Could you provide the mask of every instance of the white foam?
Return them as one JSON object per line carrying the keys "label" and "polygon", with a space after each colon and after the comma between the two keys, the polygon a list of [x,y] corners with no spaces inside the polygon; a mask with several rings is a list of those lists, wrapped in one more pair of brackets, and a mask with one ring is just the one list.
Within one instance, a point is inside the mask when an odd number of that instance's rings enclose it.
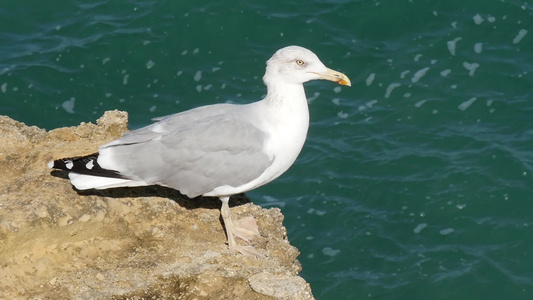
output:
{"label": "white foam", "polygon": [[431,68],[427,67],[424,67],[426,68],[421,69],[416,72],[411,80],[414,83],[418,82],[422,77],[426,75],[427,71]]}
{"label": "white foam", "polygon": [[387,98],[389,98],[391,94],[394,89],[401,86],[401,84],[397,83],[392,83],[387,87],[386,92],[384,97]]}
{"label": "white foam", "polygon": [[366,81],[366,85],[369,86],[371,85],[375,78],[375,73],[371,73],[367,78]]}
{"label": "white foam", "polygon": [[92,170],[92,169],[94,166],[94,162],[95,161],[91,160],[86,164],[86,168],[90,170]]}
{"label": "white foam", "polygon": [[369,101],[365,104],[365,105],[370,108],[377,103],[378,103],[378,100],[371,100]]}
{"label": "white foam", "polygon": [[480,25],[482,22],[483,24],[484,19],[478,14],[476,14],[473,18],[473,19],[475,23],[475,24]]}
{"label": "white foam", "polygon": [[521,29],[518,33],[516,37],[513,40],[513,44],[517,44],[518,43],[524,38],[528,31],[525,29]]}
{"label": "white foam", "polygon": [[197,82],[201,80],[202,74],[202,70],[201,72],[200,70],[196,72],[193,78],[195,82],[196,81]]}
{"label": "white foam", "polygon": [[413,105],[418,108],[422,106],[426,101],[427,103],[427,100],[421,100],[417,102]]}
{"label": "white foam", "polygon": [[287,204],[283,201],[280,201],[279,199],[269,196],[263,196],[263,199],[267,201],[269,203],[266,205],[273,206],[283,207]]}
{"label": "white foam", "polygon": [[310,103],[317,99],[318,98],[320,94],[319,92],[315,92],[313,96],[309,97],[308,98],[308,103]]}
{"label": "white foam", "polygon": [[479,54],[480,52],[481,54],[482,50],[483,44],[481,43],[476,43],[474,46],[474,51]]}
{"label": "white foam", "polygon": [[276,198],[271,196],[265,195],[264,194],[263,199],[266,200],[268,202],[278,202],[280,201]]}
{"label": "white foam", "polygon": [[7,83],[3,83],[0,88],[1,88],[2,93],[6,93],[7,89]]}
{"label": "white foam", "polygon": [[408,70],[403,71],[400,75],[400,78],[403,78],[401,79],[405,78],[406,75],[410,73],[410,71]]}
{"label": "white foam", "polygon": [[456,52],[456,50],[457,42],[458,42],[463,39],[460,37],[458,37],[452,40],[447,42],[447,46],[449,51],[452,56],[455,56]]}
{"label": "white foam", "polygon": [[125,74],[123,78],[123,85],[127,85],[129,77],[129,74]]}
{"label": "white foam", "polygon": [[155,63],[154,61],[150,60],[146,63],[147,70],[148,69],[150,69],[154,67]]}
{"label": "white foam", "polygon": [[63,102],[62,104],[62,108],[68,113],[74,114],[75,99],[76,98],[72,97],[68,100]]}
{"label": "white foam", "polygon": [[447,235],[453,233],[455,230],[452,228],[448,228],[441,230],[438,232],[442,235]]}
{"label": "white foam", "polygon": [[420,223],[422,224],[419,224],[415,227],[413,231],[415,234],[419,234],[423,229],[427,227],[428,224],[424,223]]}
{"label": "white foam", "polygon": [[451,72],[451,69],[447,69],[442,71],[441,70],[440,75],[444,77],[448,76]]}
{"label": "white foam", "polygon": [[348,118],[349,114],[348,116],[348,113],[343,113],[345,112],[341,111],[337,113],[337,116],[340,118],[344,119]]}
{"label": "white foam", "polygon": [[342,250],[337,250],[333,249],[330,247],[326,247],[322,249],[323,254],[327,256],[333,257],[337,255]]}
{"label": "white foam", "polygon": [[479,64],[477,63],[473,63],[463,62],[463,67],[469,71],[469,76],[473,76],[475,72],[479,66]]}
{"label": "white foam", "polygon": [[473,97],[468,100],[461,103],[457,108],[463,111],[464,111],[470,107],[477,99],[476,97]]}

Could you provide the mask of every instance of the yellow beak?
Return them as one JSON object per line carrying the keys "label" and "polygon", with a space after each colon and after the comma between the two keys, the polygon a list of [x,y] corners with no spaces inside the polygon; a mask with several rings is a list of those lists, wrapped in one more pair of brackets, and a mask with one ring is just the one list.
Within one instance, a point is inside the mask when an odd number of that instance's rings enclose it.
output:
{"label": "yellow beak", "polygon": [[344,74],[340,72],[327,68],[327,72],[323,73],[319,73],[316,75],[320,75],[319,79],[327,80],[331,81],[336,82],[341,85],[350,86],[351,86],[351,82],[349,78]]}

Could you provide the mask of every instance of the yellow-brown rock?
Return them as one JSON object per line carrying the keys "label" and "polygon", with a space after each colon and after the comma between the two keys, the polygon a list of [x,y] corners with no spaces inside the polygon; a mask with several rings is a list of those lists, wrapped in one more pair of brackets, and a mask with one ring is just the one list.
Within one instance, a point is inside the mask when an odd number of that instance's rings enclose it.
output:
{"label": "yellow-brown rock", "polygon": [[76,127],[62,128],[49,131],[29,126],[0,115],[0,250],[0,290],[4,299],[40,299],[313,299],[309,285],[299,275],[298,250],[289,244],[282,222],[283,216],[278,208],[264,209],[252,204],[242,195],[231,201],[234,218],[251,215],[257,219],[262,237],[253,242],[256,248],[269,256],[263,259],[245,257],[227,249],[225,233],[219,218],[220,201],[216,199],[186,199],[175,190],[159,187],[128,188],[78,193],[71,186],[64,173],[47,169],[47,162],[53,159],[95,153],[100,145],[120,137],[127,129],[127,114],[119,111],[106,112],[95,124],[83,123]]}

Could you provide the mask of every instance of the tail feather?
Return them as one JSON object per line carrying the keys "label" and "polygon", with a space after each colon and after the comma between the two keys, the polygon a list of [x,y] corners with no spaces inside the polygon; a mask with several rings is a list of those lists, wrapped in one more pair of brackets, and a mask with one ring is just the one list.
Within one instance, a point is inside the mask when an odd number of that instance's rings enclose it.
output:
{"label": "tail feather", "polygon": [[96,176],[87,175],[70,172],[69,174],[69,178],[71,182],[78,190],[97,189],[105,189],[123,187],[131,187],[144,186],[149,185],[145,182],[140,180],[133,180],[127,179]]}

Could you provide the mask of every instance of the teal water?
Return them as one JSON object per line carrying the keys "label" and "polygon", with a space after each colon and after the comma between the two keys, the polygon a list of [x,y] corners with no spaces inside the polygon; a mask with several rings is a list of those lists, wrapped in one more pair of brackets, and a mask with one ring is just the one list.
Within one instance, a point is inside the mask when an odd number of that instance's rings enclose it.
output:
{"label": "teal water", "polygon": [[307,143],[296,164],[278,180],[248,194],[257,205],[282,208],[290,241],[301,250],[302,275],[311,285],[316,299],[533,299],[533,5],[532,1],[416,0],[350,1],[248,1],[61,1],[7,1],[0,8],[0,114],[48,129],[93,121],[109,109],[128,110],[132,129],[151,123],[151,118],[217,102],[245,103],[261,98],[266,91],[261,81],[266,61],[277,49],[294,43],[311,49],[330,67],[346,73],[353,80],[351,89],[328,82],[312,82],[306,85],[312,122]]}

